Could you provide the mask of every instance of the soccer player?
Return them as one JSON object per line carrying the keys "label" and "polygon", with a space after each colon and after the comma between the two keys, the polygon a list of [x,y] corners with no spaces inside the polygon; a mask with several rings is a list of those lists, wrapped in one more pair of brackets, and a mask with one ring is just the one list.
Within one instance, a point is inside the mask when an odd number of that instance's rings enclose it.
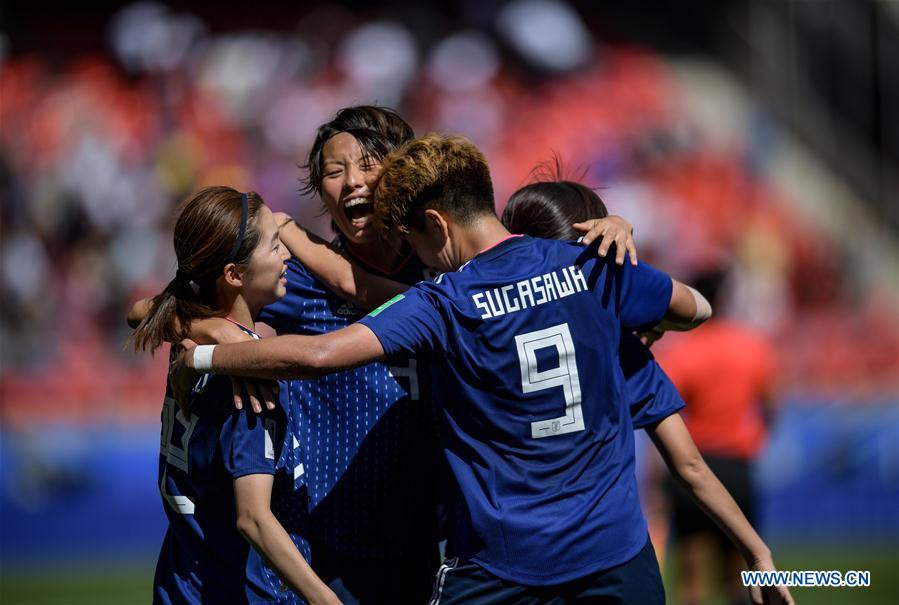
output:
{"label": "soccer player", "polygon": [[[285,391],[304,455],[313,522],[312,547],[314,567],[346,604],[418,604],[427,600],[438,563],[436,511],[444,460],[439,454],[425,373],[412,356],[375,364],[312,381],[293,381]],[[368,310],[416,282],[434,276],[399,233],[378,234],[372,225],[372,190],[385,155],[413,137],[412,129],[397,113],[382,107],[362,106],[341,109],[333,119],[320,127],[308,159],[308,190],[319,194],[338,235],[329,245],[289,221],[282,227],[282,238],[295,256],[288,263],[287,296],[262,310],[260,318],[282,334],[323,334],[352,324]],[[583,225],[588,237],[602,237],[599,253],[604,254],[614,240],[618,245],[621,263],[626,249],[634,250],[629,227],[613,220]],[[245,338],[225,322],[206,322],[207,341],[226,341]]]}
{"label": "soccer player", "polygon": [[[176,407],[169,384],[162,414],[159,486],[169,525],[161,550],[154,579],[153,603],[279,603],[340,604],[335,595],[313,572],[307,562],[309,548],[302,534],[305,515],[291,508],[302,471],[284,409],[276,408],[260,416],[231,407],[231,383],[224,377],[206,375],[193,386],[187,415]],[[164,341],[181,341],[191,320],[222,316],[255,339],[252,325],[261,308],[285,294],[286,251],[281,244],[274,216],[256,193],[241,193],[227,187],[207,187],[188,199],[178,209],[174,237],[178,268],[175,278],[151,302],[148,315],[133,332],[135,348],[156,350]]]}
{"label": "soccer player", "polygon": [[[608,209],[595,191],[580,183],[561,179],[561,165],[557,163],[555,174],[549,173],[550,178],[557,179],[537,182],[522,187],[510,196],[501,218],[502,223],[510,232],[538,238],[575,241],[582,235],[574,225],[582,226],[588,220],[607,217]],[[625,380],[634,429],[643,429],[684,408],[684,403],[670,379],[661,368],[650,351],[633,332],[623,330],[619,344],[618,356]],[[696,326],[693,321],[680,324],[668,322],[663,326],[667,329],[686,331]],[[704,318],[711,316],[711,308],[699,292],[694,292],[699,304],[706,308],[701,314]]]}
{"label": "soccer player", "polygon": [[[413,354],[308,381],[290,381],[288,389],[300,442],[308,464],[306,468],[313,532],[311,536],[314,567],[347,605],[420,604],[427,600],[438,563],[438,499],[440,456],[428,386]],[[350,325],[388,295],[433,275],[399,234],[382,236],[371,225],[372,191],[383,156],[414,136],[411,128],[398,114],[384,107],[363,106],[341,109],[332,120],[320,126],[307,160],[307,191],[318,193],[338,236],[327,246],[290,222],[283,229],[293,256],[288,262],[288,295],[263,310],[259,318],[281,334],[325,334]],[[381,289],[357,286],[370,283],[369,275],[382,278]],[[339,253],[345,261],[343,267],[324,264]]]}
{"label": "soccer player", "polygon": [[[314,568],[346,605],[419,604],[427,601],[438,562],[438,469],[441,460],[427,385],[421,380],[415,357],[374,364],[307,382],[292,381],[275,397],[248,389],[249,402],[256,411],[278,399],[291,410],[291,421],[303,458],[307,493],[301,505],[310,511],[310,539]],[[307,191],[318,193],[338,235],[329,244],[279,214],[282,238],[295,256],[288,260],[286,296],[261,310],[259,318],[282,334],[322,334],[348,326],[397,292],[431,274],[400,235],[382,237],[368,224],[371,217],[370,189],[385,154],[413,137],[412,129],[398,114],[384,107],[359,106],[340,110],[332,120],[320,126],[309,155]],[[237,342],[248,337],[229,323],[220,319],[190,322],[190,337],[201,342]],[[130,319],[142,316],[146,303],[137,303]]]}
{"label": "soccer player", "polygon": [[[267,378],[312,376],[401,353],[414,353],[427,358],[445,453],[454,475],[456,491],[448,550],[455,563],[443,568],[437,578],[435,599],[440,602],[526,602],[540,595],[582,602],[605,598],[628,602],[664,602],[660,578],[637,499],[633,473],[633,433],[616,356],[621,329],[654,325],[667,314],[683,322],[696,319],[696,300],[687,288],[648,266],[618,267],[576,244],[511,236],[494,215],[489,169],[482,155],[465,138],[431,135],[407,144],[386,160],[375,196],[377,216],[400,227],[426,263],[447,271],[433,283],[420,283],[348,328],[317,337],[288,336],[257,343],[196,347],[180,356],[188,367]],[[770,553],[753,532],[755,540],[741,534],[760,568],[770,567]]]}
{"label": "soccer player", "polygon": [[[764,443],[766,410],[771,409],[772,352],[763,339],[735,323],[713,318],[699,331],[688,336],[664,355],[664,364],[673,370],[676,383],[684,388],[691,403],[685,423],[670,417],[684,408],[684,402],[672,382],[649,351],[633,333],[622,332],[618,356],[623,369],[634,429],[645,428],[680,484],[675,487],[675,529],[679,534],[680,593],[678,603],[704,603],[709,593],[708,577],[715,564],[715,552],[720,552],[727,566],[724,581],[731,603],[744,601],[746,593],[739,578],[746,552],[740,552],[738,543],[715,525],[715,502],[734,502],[749,522],[753,519],[749,462]],[[501,220],[510,231],[544,238],[574,240],[579,234],[572,226],[591,217],[604,217],[608,211],[596,192],[579,183],[561,180],[535,183],[519,189],[510,198]],[[701,277],[696,284],[701,294],[716,302],[723,275],[714,272]],[[713,509],[711,517],[703,509]],[[686,472],[692,463],[694,472]]]}
{"label": "soccer player", "polygon": [[[755,497],[751,467],[767,440],[768,425],[773,417],[777,367],[775,351],[763,334],[733,318],[718,316],[700,332],[667,344],[658,357],[689,405],[684,420],[700,452],[751,521],[754,517]],[[673,518],[672,528],[676,541],[680,577],[678,601],[687,605],[705,603],[717,583],[721,585],[730,602],[738,602],[743,589],[739,573],[741,566],[740,554],[714,524],[707,518],[682,486],[672,484]],[[726,274],[718,268],[697,276],[697,287],[712,300],[718,300]]]}

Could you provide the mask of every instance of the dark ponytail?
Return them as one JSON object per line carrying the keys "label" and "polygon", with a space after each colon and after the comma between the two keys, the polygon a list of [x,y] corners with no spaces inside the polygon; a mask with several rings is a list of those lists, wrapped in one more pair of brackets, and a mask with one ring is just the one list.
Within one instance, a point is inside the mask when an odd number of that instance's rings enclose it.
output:
{"label": "dark ponytail", "polygon": [[136,350],[155,350],[164,342],[177,342],[189,336],[191,321],[223,316],[225,312],[216,305],[216,282],[228,263],[246,264],[258,244],[260,235],[256,226],[256,218],[264,200],[254,192],[244,194],[228,187],[206,187],[182,203],[176,211],[174,246],[178,264],[176,275],[159,295],[153,297],[148,315],[135,330],[131,337]]}

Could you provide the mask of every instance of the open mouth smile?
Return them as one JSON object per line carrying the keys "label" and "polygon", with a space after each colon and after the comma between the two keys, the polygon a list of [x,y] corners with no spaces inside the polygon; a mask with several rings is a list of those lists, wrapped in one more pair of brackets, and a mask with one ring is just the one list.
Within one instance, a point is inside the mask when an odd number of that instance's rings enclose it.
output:
{"label": "open mouth smile", "polygon": [[364,227],[369,221],[373,213],[373,204],[368,197],[359,197],[347,201],[344,205],[344,213],[353,226],[359,228]]}

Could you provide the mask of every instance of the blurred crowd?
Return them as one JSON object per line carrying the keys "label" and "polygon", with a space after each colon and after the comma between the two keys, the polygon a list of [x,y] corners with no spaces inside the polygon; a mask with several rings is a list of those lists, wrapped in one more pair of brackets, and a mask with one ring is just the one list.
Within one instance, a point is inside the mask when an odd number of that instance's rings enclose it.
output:
{"label": "blurred crowd", "polygon": [[777,144],[776,125],[759,110],[742,138],[721,146],[690,120],[680,82],[665,58],[648,49],[598,42],[574,12],[555,0],[525,0],[506,4],[490,31],[474,28],[431,36],[431,30],[383,19],[360,20],[337,8],[315,12],[291,30],[213,33],[201,19],[148,2],[127,6],[109,24],[109,53],[72,56],[62,61],[35,55],[6,56],[0,67],[0,265],[3,299],[0,321],[0,419],[15,423],[40,418],[91,418],[99,414],[148,418],[158,415],[166,355],[134,354],[127,345],[126,311],[135,299],[158,292],[174,273],[170,213],[179,200],[203,185],[220,184],[258,191],[274,209],[288,212],[323,235],[329,235],[317,200],[298,194],[302,164],[317,126],[341,107],[365,102],[394,106],[422,133],[431,130],[460,132],[473,138],[491,160],[499,211],[509,194],[529,179],[533,168],[559,154],[571,175],[598,189],[610,209],[634,222],[640,256],[683,280],[713,266],[728,264],[727,305],[716,311],[740,316],[775,340],[785,388],[800,391],[890,392],[896,386],[899,342],[894,292],[883,294],[856,279],[853,256],[804,218],[769,179],[766,161]]}

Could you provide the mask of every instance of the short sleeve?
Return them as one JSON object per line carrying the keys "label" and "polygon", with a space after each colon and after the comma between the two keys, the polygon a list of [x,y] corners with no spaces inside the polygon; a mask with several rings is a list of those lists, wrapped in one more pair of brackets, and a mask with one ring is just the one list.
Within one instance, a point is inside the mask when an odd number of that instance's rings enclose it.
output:
{"label": "short sleeve", "polygon": [[651,327],[663,319],[670,304],[673,285],[669,275],[641,261],[635,268],[627,263],[619,269],[619,289],[620,321],[623,327],[634,330]]}
{"label": "short sleeve", "polygon": [[246,409],[233,411],[224,421],[219,438],[224,464],[229,475],[233,478],[253,474],[275,474],[282,457],[281,453],[286,430],[286,416],[280,408],[258,414]]}
{"label": "short sleeve", "polygon": [[684,408],[685,404],[673,384],[654,358],[651,352],[635,335],[627,333],[622,335],[619,350],[619,359],[625,378],[625,390],[634,429],[644,428],[659,421]]}
{"label": "short sleeve", "polygon": [[358,321],[374,332],[388,356],[405,355],[413,355],[442,349],[446,340],[446,324],[438,307],[435,293],[427,291],[433,286],[427,282],[412,287],[402,294],[396,296]]}
{"label": "short sleeve", "polygon": [[[662,420],[684,409],[686,404],[673,384],[658,364],[654,361],[642,371],[644,384],[651,387],[647,390],[639,391],[640,399],[632,399],[630,405],[630,412],[634,429],[640,429],[645,428]],[[631,391],[630,383],[626,390]]]}

